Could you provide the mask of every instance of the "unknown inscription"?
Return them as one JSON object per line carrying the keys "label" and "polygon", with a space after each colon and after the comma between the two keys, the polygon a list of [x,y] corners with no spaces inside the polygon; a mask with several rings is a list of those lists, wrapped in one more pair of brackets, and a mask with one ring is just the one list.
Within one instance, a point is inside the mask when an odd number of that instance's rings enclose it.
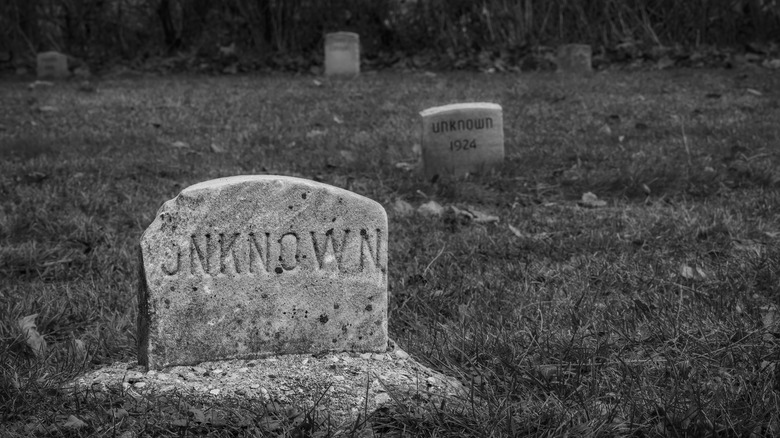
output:
{"label": "unknown inscription", "polygon": [[[177,248],[174,243],[175,254],[170,261],[161,263],[160,269],[167,276],[185,275],[196,276],[237,276],[241,275],[297,273],[301,270],[313,271],[320,270],[330,270],[345,273],[367,272],[373,270],[386,271],[381,258],[384,245],[381,229],[335,230],[331,228],[323,232],[312,231],[300,233],[288,232],[278,237],[267,232],[221,232],[217,234],[191,235],[186,248]],[[279,260],[275,267],[271,267],[271,260]]]}
{"label": "unknown inscription", "polygon": [[467,173],[487,171],[503,162],[504,154],[502,111],[500,106],[492,103],[463,103],[431,108],[420,113],[422,117],[422,140],[423,160],[426,177],[437,175],[461,176]]}
{"label": "unknown inscription", "polygon": [[383,208],[375,202],[354,193],[311,181],[288,177],[260,176],[239,176],[204,182],[185,189],[174,199],[165,203],[141,239],[141,279],[139,289],[139,362],[152,368],[237,357],[255,357],[267,354],[314,353],[329,351],[383,351],[387,344],[387,219]]}

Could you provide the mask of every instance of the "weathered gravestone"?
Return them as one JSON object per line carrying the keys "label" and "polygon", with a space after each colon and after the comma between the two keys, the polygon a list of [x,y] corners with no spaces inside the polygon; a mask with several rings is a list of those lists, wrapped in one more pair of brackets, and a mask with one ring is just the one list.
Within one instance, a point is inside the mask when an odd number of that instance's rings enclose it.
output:
{"label": "weathered gravestone", "polygon": [[557,57],[557,71],[560,73],[576,75],[587,75],[592,73],[592,51],[591,46],[583,44],[570,44],[558,46]]}
{"label": "weathered gravestone", "polygon": [[329,76],[332,75],[358,75],[360,72],[360,52],[359,35],[355,33],[347,32],[328,33],[325,38],[325,74]]}
{"label": "weathered gravestone", "polygon": [[504,159],[504,142],[502,112],[501,106],[493,103],[460,103],[426,109],[420,113],[422,120],[422,152],[424,172],[427,179],[437,175],[461,176],[467,173],[487,171],[501,164]]}
{"label": "weathered gravestone", "polygon": [[51,78],[56,79],[61,78],[65,78],[69,76],[68,61],[67,56],[55,51],[51,51],[37,54],[37,76],[40,78]]}
{"label": "weathered gravestone", "polygon": [[388,229],[386,213],[380,204],[349,191],[303,179],[280,176],[236,176],[203,182],[186,188],[175,198],[165,203],[141,239],[141,268],[139,286],[139,363],[153,369],[224,359],[260,357],[289,353],[317,353],[333,351],[384,352],[387,347],[387,261]]}

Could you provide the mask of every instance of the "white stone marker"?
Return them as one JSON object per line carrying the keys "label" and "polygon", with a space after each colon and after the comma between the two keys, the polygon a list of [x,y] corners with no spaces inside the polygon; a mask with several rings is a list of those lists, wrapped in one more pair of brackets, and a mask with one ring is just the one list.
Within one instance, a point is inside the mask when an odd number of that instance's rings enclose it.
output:
{"label": "white stone marker", "polygon": [[325,74],[329,76],[332,75],[350,75],[354,76],[360,74],[360,53],[359,34],[348,32],[336,32],[325,35]]}
{"label": "white stone marker", "polygon": [[505,157],[502,112],[501,106],[493,103],[460,103],[426,109],[420,113],[422,117],[422,153],[425,177],[430,178],[437,174],[441,176],[448,175],[457,177],[469,173],[486,171],[501,164]]}
{"label": "white stone marker", "polygon": [[580,75],[586,75],[592,73],[592,50],[590,45],[582,44],[570,44],[558,46],[557,57],[558,72],[562,73]]}
{"label": "white stone marker", "polygon": [[141,268],[139,285],[138,348],[139,363],[153,369],[174,365],[187,365],[209,360],[257,357],[288,353],[319,353],[332,351],[384,352],[387,347],[387,265],[388,225],[385,210],[375,201],[342,189],[308,180],[281,176],[236,176],[203,182],[186,188],[175,198],[166,202],[141,238]]}
{"label": "white stone marker", "polygon": [[40,78],[65,78],[69,76],[68,63],[67,56],[55,51],[51,51],[37,54],[37,76]]}

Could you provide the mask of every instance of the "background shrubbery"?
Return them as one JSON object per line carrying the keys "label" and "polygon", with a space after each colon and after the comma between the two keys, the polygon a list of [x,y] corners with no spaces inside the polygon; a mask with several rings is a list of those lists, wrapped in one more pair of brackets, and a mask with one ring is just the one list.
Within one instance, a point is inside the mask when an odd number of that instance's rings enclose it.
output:
{"label": "background shrubbery", "polygon": [[[590,43],[599,51],[614,51],[629,44],[637,57],[648,53],[653,46],[731,46],[768,41],[780,35],[780,2],[773,0],[484,0],[231,0],[217,2],[206,0],[8,0],[0,4],[0,52],[17,54],[17,59],[29,58],[38,51],[56,49],[87,60],[96,65],[119,61],[141,62],[151,57],[187,54],[192,58],[211,59],[230,57],[252,58],[258,65],[281,64],[295,68],[307,68],[321,56],[323,33],[339,30],[355,31],[361,35],[363,55],[369,64],[388,65],[404,60],[417,64],[434,64],[457,68],[468,67],[476,60],[501,59],[513,65],[536,48],[570,42]],[[235,44],[235,50],[218,50]]]}

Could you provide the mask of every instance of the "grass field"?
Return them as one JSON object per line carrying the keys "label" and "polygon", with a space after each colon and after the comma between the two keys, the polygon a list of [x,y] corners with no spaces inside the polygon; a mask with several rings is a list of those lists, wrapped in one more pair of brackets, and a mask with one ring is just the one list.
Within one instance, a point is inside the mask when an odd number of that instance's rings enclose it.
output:
{"label": "grass field", "polygon": [[[172,77],[103,80],[97,92],[81,91],[76,81],[28,90],[28,82],[0,81],[0,436],[279,436],[326,436],[326,427],[284,420],[273,429],[262,426],[269,413],[239,400],[222,400],[209,407],[243,419],[211,424],[175,421],[188,415],[180,399],[135,399],[123,393],[109,399],[61,390],[61,384],[83,369],[135,357],[136,253],[140,236],[162,203],[189,185],[212,178],[240,174],[282,174],[313,179],[357,192],[384,204],[390,217],[389,272],[389,328],[392,339],[422,363],[459,378],[484,402],[459,413],[428,406],[395,407],[376,420],[375,436],[766,436],[780,432],[780,78],[769,71],[688,70],[656,72],[603,72],[590,79],[564,79],[551,74],[514,75],[393,73],[366,74],[355,80],[333,80],[308,76]],[[504,107],[506,164],[493,174],[429,182],[395,164],[416,161],[421,109],[461,101],[492,101]],[[449,211],[439,217],[398,214],[392,207],[398,198],[417,206],[432,200],[446,206],[466,207],[499,217],[498,223],[476,223]],[[33,351],[18,321],[36,313],[35,323],[49,347]],[[593,209],[579,201],[586,191],[607,203]]]}

